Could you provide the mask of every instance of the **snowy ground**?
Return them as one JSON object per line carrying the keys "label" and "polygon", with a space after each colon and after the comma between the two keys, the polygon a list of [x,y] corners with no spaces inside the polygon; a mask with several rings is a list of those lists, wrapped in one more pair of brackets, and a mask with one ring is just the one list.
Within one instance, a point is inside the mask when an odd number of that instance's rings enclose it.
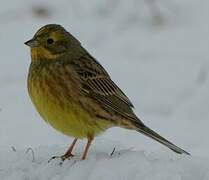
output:
{"label": "snowy ground", "polygon": [[59,165],[60,161],[58,160],[48,163],[46,157],[61,148],[45,146],[46,147],[39,147],[34,150],[34,158],[30,150],[26,155],[25,151],[19,151],[15,152],[1,151],[1,154],[8,154],[9,158],[1,155],[0,170],[0,175],[1,179],[10,180],[67,180],[71,179],[76,180],[116,180],[114,179],[123,180],[137,180],[141,179],[146,180],[208,180],[209,176],[208,166],[208,159],[185,157],[177,158],[168,153],[160,154],[147,154],[142,151],[122,150],[115,153],[112,157],[104,151],[93,151],[85,161],[79,161],[78,157],[65,162],[61,165]]}
{"label": "snowy ground", "polygon": [[[209,2],[205,0],[201,1],[191,0],[159,0],[157,5],[161,13],[162,18],[155,19],[151,14],[145,0],[108,0],[104,1],[60,0],[51,1],[31,0],[26,2],[22,0],[3,1],[0,7],[0,47],[1,51],[0,74],[0,180],[46,180],[89,179],[128,180],[132,179],[151,180],[209,180],[209,174],[209,120],[209,73],[209,25],[208,21],[209,13]],[[130,98],[135,106],[135,111],[144,122],[165,137],[191,153],[193,157],[178,156],[157,143],[135,132],[117,128],[111,129],[96,139],[90,151],[88,159],[82,162],[78,160],[85,142],[81,142],[76,149],[76,157],[71,161],[65,162],[60,168],[58,160],[48,164],[47,160],[53,155],[63,153],[72,139],[61,135],[44,123],[34,109],[27,94],[26,83],[27,71],[30,61],[29,50],[23,43],[31,37],[39,27],[49,23],[56,23],[61,24],[79,39],[92,55],[97,58],[108,71],[114,80]],[[30,146],[34,152],[34,161],[31,152],[24,153]],[[115,146],[117,151],[112,157],[108,157]],[[45,7],[47,11],[39,12],[39,7]]]}

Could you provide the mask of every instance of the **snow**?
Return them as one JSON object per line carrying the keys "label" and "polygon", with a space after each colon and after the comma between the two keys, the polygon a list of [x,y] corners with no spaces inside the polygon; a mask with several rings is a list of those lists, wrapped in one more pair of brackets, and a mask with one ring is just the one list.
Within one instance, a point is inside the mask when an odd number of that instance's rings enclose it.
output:
{"label": "snow", "polygon": [[[84,180],[82,179],[91,180],[113,180],[117,179],[122,180],[136,180],[140,179],[153,180],[205,180],[209,179],[209,170],[207,167],[208,159],[205,159],[194,157],[185,156],[177,157],[172,154],[164,153],[153,153],[147,154],[142,151],[136,151],[124,149],[117,151],[111,156],[103,151],[97,152],[93,149],[90,153],[88,159],[84,161],[80,161],[78,157],[75,157],[69,161],[65,161],[61,166],[59,158],[49,163],[46,157],[62,147],[56,146],[42,146],[28,152],[24,151],[15,151],[9,150],[1,151],[1,153],[8,156],[1,157],[0,172],[1,179],[10,180],[65,180],[69,179]],[[32,152],[32,151],[34,152],[34,158]]]}
{"label": "snow", "polygon": [[[209,78],[208,74],[209,70],[209,43],[208,39],[209,29],[208,19],[209,13],[209,1],[183,0],[163,0],[155,2],[162,16],[160,20],[150,15],[150,10],[145,1],[133,0],[108,0],[104,1],[60,0],[51,1],[31,0],[26,1],[21,0],[3,1],[0,7],[0,47],[1,51],[0,76],[0,180],[35,180],[98,179],[119,180],[123,179],[160,180],[209,180],[209,133],[208,129],[209,125]],[[80,142],[76,148],[74,160],[66,161],[61,167],[58,160],[48,163],[50,156],[62,154],[73,139],[64,136],[44,123],[33,107],[27,94],[26,81],[28,68],[30,61],[29,50],[23,43],[34,35],[37,29],[48,23],[56,23],[61,24],[79,39],[83,45],[93,56],[97,58],[110,74],[112,78],[130,98],[135,106],[135,111],[143,121],[147,125],[179,146],[191,153],[192,157],[176,155],[168,149],[136,132],[117,128],[112,128],[96,139],[92,146],[87,161],[79,161],[85,141]],[[44,7],[47,11],[42,14],[37,12],[38,7]],[[34,152],[34,161],[31,151],[25,153],[30,146]],[[110,158],[110,154],[116,146],[116,153]]]}

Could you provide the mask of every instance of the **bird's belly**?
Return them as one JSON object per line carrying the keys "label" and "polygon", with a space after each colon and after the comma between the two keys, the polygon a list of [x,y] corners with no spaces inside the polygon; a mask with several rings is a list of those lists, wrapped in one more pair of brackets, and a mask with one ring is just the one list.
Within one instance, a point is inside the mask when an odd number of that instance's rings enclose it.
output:
{"label": "bird's belly", "polygon": [[102,119],[95,119],[77,103],[75,102],[64,101],[62,102],[58,100],[56,98],[45,92],[37,89],[33,89],[33,90],[29,92],[29,93],[34,104],[37,110],[44,120],[53,127],[64,134],[78,138],[84,138],[90,136],[94,136],[100,133],[110,127],[110,123],[106,120]]}

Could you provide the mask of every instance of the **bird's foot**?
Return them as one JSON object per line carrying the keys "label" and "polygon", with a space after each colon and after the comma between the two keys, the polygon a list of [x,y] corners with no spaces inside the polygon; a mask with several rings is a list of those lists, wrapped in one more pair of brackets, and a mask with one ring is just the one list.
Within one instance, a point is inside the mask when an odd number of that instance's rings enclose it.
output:
{"label": "bird's foot", "polygon": [[73,156],[74,158],[74,155],[70,153],[71,154],[65,154],[61,156],[54,156],[49,159],[48,162],[49,164],[52,160],[57,159],[61,159],[61,163],[60,161],[59,166],[60,164],[61,166],[66,159],[70,160]]}

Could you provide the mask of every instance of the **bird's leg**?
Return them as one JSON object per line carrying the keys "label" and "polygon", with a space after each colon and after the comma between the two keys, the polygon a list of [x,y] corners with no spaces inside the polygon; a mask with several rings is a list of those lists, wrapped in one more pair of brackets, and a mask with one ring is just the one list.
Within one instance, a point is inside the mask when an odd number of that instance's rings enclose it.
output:
{"label": "bird's leg", "polygon": [[72,151],[78,139],[76,138],[75,138],[69,148],[63,156],[62,154],[62,159],[65,160],[66,159],[74,156],[72,153]]}
{"label": "bird's leg", "polygon": [[88,137],[88,141],[84,150],[81,160],[85,160],[90,146],[93,140],[93,137]]}
{"label": "bird's leg", "polygon": [[50,159],[48,162],[49,162],[54,159],[59,158],[61,158],[62,161],[66,161],[65,160],[70,158],[74,156],[72,153],[72,151],[78,139],[76,138],[75,138],[70,146],[64,155],[60,156],[54,156],[51,158]]}

